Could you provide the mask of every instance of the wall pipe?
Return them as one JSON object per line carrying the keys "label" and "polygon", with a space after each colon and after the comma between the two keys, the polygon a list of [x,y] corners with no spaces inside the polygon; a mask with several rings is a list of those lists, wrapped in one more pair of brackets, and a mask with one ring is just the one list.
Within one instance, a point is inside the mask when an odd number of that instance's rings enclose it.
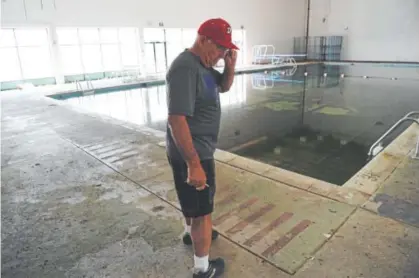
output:
{"label": "wall pipe", "polygon": [[308,46],[309,32],[310,24],[309,26],[310,16],[310,12],[311,0],[308,0],[307,11],[307,17],[306,34],[306,44],[305,48],[306,60],[308,59]]}

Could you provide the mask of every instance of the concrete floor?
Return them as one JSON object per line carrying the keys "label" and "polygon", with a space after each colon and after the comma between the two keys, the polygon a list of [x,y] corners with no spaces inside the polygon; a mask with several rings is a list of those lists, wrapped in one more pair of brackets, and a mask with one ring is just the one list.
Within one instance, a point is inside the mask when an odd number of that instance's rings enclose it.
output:
{"label": "concrete floor", "polygon": [[[40,96],[20,94],[2,94],[2,277],[191,277],[192,251],[180,242],[183,226],[163,148],[159,144],[164,137],[162,133],[89,114]],[[419,226],[418,161],[406,158],[376,192],[360,206],[326,195],[318,194],[233,166],[240,164],[235,157],[233,165],[217,161],[218,185],[215,217],[216,227],[223,235],[213,244],[211,256],[223,256],[227,262],[227,271],[224,277],[398,277],[418,277],[419,269],[416,263],[419,252]]]}

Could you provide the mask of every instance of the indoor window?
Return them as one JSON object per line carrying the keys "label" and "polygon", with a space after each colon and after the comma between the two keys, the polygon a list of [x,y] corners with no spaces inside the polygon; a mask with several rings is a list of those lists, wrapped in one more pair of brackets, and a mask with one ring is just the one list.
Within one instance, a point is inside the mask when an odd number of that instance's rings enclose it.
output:
{"label": "indoor window", "polygon": [[134,28],[113,28],[109,27],[99,28],[58,28],[57,32],[63,72],[65,75],[94,73],[108,71],[119,71],[123,70],[125,66],[139,65],[139,50],[138,29]]}
{"label": "indoor window", "polygon": [[0,37],[0,57],[2,64],[0,69],[1,75],[1,81],[12,81],[26,79],[31,79],[49,77],[53,76],[47,28],[11,28],[9,29],[2,29]]}
{"label": "indoor window", "polygon": [[160,73],[165,71],[167,67],[167,58],[166,60],[167,54],[166,39],[165,30],[160,28],[145,28],[144,31],[144,47],[145,47],[144,51],[146,68],[146,72],[150,74],[155,73]]}

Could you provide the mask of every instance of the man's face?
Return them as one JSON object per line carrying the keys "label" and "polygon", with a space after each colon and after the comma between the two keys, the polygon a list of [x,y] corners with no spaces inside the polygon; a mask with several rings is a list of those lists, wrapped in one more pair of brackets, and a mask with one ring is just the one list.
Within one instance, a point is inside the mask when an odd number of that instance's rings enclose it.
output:
{"label": "man's face", "polygon": [[209,64],[209,66],[213,67],[217,64],[219,60],[224,58],[228,51],[228,49],[217,44],[210,39],[206,39],[203,45],[203,49],[205,53],[206,59]]}

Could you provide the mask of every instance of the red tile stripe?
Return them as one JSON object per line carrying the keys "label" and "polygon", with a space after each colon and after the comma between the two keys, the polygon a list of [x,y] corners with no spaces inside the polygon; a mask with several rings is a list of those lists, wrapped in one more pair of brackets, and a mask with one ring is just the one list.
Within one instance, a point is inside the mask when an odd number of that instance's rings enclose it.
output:
{"label": "red tile stripe", "polygon": [[242,230],[251,223],[253,222],[271,210],[276,206],[272,204],[268,204],[260,209],[254,213],[250,215],[243,220],[238,223],[234,226],[225,232],[228,233],[226,234],[232,235]]}
{"label": "red tile stripe", "polygon": [[258,198],[255,197],[248,200],[239,205],[236,209],[230,211],[220,216],[214,220],[213,221],[213,225],[219,225],[232,215],[232,214],[237,213],[246,208],[250,206],[258,201]]}
{"label": "red tile stripe", "polygon": [[243,243],[247,246],[249,247],[254,244],[254,243],[259,241],[263,238],[270,232],[277,227],[291,218],[292,218],[293,214],[293,213],[288,212],[284,212],[281,216],[277,218],[268,225]]}
{"label": "red tile stripe", "polygon": [[299,234],[305,230],[311,223],[311,221],[307,220],[303,220],[298,224],[291,229],[288,233],[279,239],[272,245],[262,252],[262,255],[266,257],[271,256],[275,254],[279,251],[285,246],[293,239]]}

